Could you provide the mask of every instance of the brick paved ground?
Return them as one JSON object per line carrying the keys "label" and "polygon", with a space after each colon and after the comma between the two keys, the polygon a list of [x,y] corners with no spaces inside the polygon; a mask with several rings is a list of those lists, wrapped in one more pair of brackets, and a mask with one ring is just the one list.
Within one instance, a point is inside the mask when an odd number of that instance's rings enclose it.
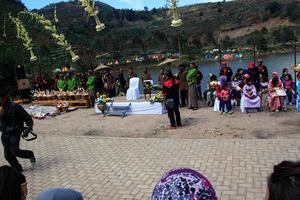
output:
{"label": "brick paved ground", "polygon": [[[38,161],[36,167],[32,170],[28,161],[22,161],[29,186],[29,192],[28,199],[34,199],[41,190],[48,187],[69,187],[81,191],[86,199],[96,200],[125,199],[149,199],[155,184],[167,169],[178,167],[191,167],[201,172],[209,178],[215,187],[219,198],[223,200],[245,199],[254,200],[264,198],[266,183],[266,178],[272,169],[273,165],[283,160],[300,160],[300,140],[184,140],[162,139],[138,139],[116,138],[82,137],[73,137],[47,136],[39,137],[38,141],[22,143],[23,147],[35,150]],[[5,160],[0,156],[0,165],[6,164]],[[3,154],[2,147],[0,153]]]}

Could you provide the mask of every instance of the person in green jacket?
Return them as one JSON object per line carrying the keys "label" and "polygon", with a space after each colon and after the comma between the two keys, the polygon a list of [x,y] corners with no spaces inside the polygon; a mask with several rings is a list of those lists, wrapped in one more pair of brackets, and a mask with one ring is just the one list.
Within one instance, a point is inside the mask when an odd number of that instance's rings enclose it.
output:
{"label": "person in green jacket", "polygon": [[57,82],[57,87],[59,91],[67,91],[68,88],[66,78],[63,78],[63,74],[62,76],[61,74]]}
{"label": "person in green jacket", "polygon": [[95,95],[95,87],[96,77],[93,72],[93,71],[90,70],[88,74],[88,78],[87,82],[86,86],[87,84],[87,89],[89,93],[90,99],[90,104],[93,108],[94,107],[95,99],[96,98]]}
{"label": "person in green jacket", "polygon": [[77,90],[77,81],[75,77],[74,76],[72,77],[70,76],[67,81],[68,91],[73,91]]}
{"label": "person in green jacket", "polygon": [[190,65],[190,69],[188,70],[186,80],[187,78],[188,86],[188,95],[189,109],[197,110],[198,108],[198,100],[197,83],[197,66],[195,63],[191,63]]}

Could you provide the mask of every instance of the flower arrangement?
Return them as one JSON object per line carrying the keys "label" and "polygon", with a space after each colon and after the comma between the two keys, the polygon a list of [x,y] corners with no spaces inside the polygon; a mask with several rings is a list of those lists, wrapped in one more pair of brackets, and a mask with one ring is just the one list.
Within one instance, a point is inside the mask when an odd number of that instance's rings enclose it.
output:
{"label": "flower arrangement", "polygon": [[54,40],[56,41],[57,45],[61,46],[65,51],[69,52],[72,58],[72,62],[74,62],[78,61],[80,57],[73,52],[71,46],[65,38],[64,34],[58,32],[58,31],[55,25],[53,25],[51,21],[44,18],[45,17],[36,13],[25,11],[23,11],[19,14],[29,16],[43,26],[44,29],[50,32]]}
{"label": "flower arrangement", "polygon": [[33,47],[32,43],[32,39],[30,38],[28,33],[25,27],[19,18],[9,15],[9,19],[15,24],[17,33],[17,38],[22,40],[23,41],[23,45],[30,53],[30,61],[32,61],[32,62],[37,60],[37,58],[34,54],[32,49]]}
{"label": "flower arrangement", "polygon": [[150,103],[153,104],[156,102],[163,102],[164,100],[164,98],[162,92],[161,91],[154,96],[150,98]]}
{"label": "flower arrangement", "polygon": [[96,96],[97,96],[97,100],[96,101],[100,104],[107,104],[105,103],[110,102],[113,100],[106,95],[107,94],[102,94],[102,95],[99,93],[97,93]]}
{"label": "flower arrangement", "polygon": [[98,31],[98,32],[104,29],[105,27],[106,26],[102,23],[100,21],[97,15],[99,12],[98,8],[96,7],[95,6],[95,2],[93,2],[92,6],[91,4],[91,0],[78,0],[82,3],[81,4],[84,8],[84,9],[89,15],[90,16],[94,17],[96,24],[96,31]]}

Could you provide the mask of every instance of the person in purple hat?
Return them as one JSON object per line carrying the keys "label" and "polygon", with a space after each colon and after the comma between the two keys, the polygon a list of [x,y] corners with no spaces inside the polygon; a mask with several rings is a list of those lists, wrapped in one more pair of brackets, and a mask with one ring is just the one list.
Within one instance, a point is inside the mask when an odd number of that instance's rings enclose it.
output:
{"label": "person in purple hat", "polygon": [[214,189],[208,179],[198,172],[192,169],[184,168],[175,169],[170,171],[166,173],[156,185],[152,194],[152,200],[210,200],[217,200],[216,193]]}

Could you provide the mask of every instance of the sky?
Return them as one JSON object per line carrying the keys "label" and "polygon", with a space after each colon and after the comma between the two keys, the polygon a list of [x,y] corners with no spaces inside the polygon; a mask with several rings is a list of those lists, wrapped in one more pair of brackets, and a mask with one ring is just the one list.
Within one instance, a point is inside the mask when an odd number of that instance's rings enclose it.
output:
{"label": "sky", "polygon": [[[137,9],[142,9],[146,6],[150,9],[154,8],[163,7],[166,5],[166,0],[99,0],[101,1],[116,8],[125,8],[134,9],[139,10]],[[39,9],[51,3],[61,2],[63,0],[22,0],[23,3],[30,9]],[[216,2],[221,0],[179,0],[179,4],[180,6],[193,4],[195,3],[212,2]]]}

